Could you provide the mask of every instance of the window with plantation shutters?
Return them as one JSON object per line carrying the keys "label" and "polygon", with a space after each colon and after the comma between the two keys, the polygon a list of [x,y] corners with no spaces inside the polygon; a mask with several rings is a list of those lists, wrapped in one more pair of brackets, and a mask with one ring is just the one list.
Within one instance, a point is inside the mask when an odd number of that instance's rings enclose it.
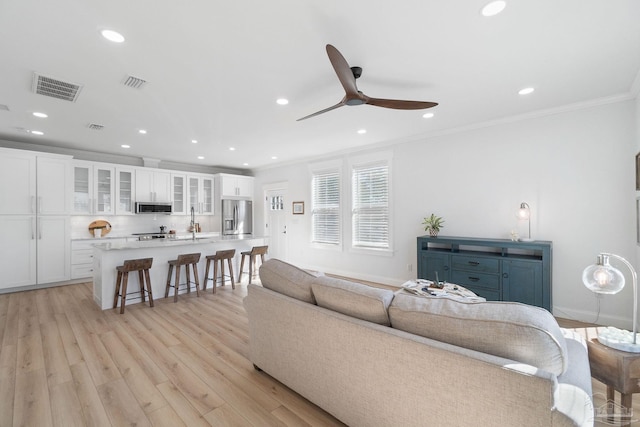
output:
{"label": "window with plantation shutters", "polygon": [[312,172],[312,242],[322,244],[341,245],[341,232],[340,191],[341,187],[340,182],[340,169],[333,169],[322,171]]}
{"label": "window with plantation shutters", "polygon": [[353,165],[352,170],[352,247],[357,248],[390,249],[389,215],[390,210],[389,195],[389,169],[388,160],[364,165]]}

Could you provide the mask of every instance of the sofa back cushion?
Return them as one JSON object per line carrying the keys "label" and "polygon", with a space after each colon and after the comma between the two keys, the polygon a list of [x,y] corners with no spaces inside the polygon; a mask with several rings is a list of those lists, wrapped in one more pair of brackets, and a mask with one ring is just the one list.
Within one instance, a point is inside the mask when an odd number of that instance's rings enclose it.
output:
{"label": "sofa back cushion", "polygon": [[261,282],[264,287],[296,299],[313,304],[317,304],[311,289],[311,284],[317,275],[308,272],[297,267],[277,259],[272,258],[266,261],[260,266],[259,273]]}
{"label": "sofa back cushion", "polygon": [[396,295],[389,309],[390,322],[394,328],[444,342],[525,363],[555,374],[560,375],[566,371],[568,364],[568,355],[566,343],[560,327],[549,312],[541,308],[513,302],[463,302],[447,298],[429,297],[425,298],[412,296],[399,291]]}
{"label": "sofa back cushion", "polygon": [[388,309],[394,295],[392,291],[336,278],[325,277],[317,277],[312,283],[312,290],[318,305],[325,308],[347,315],[386,326],[390,325]]}

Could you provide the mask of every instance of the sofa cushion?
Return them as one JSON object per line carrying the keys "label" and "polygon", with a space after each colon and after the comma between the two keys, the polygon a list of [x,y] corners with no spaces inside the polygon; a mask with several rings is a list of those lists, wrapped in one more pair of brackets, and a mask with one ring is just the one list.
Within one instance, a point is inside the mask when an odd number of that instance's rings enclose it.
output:
{"label": "sofa cushion", "polygon": [[390,321],[394,328],[444,342],[525,363],[558,375],[566,371],[568,364],[567,346],[561,330],[551,313],[541,308],[513,302],[464,302],[446,298],[430,297],[424,298],[412,296],[398,292],[389,308]]}
{"label": "sofa cushion", "polygon": [[264,287],[296,299],[310,303],[317,304],[311,289],[311,283],[314,278],[323,273],[318,273],[312,274],[297,267],[277,259],[272,258],[266,261],[260,266],[259,273],[261,282]]}
{"label": "sofa cushion", "polygon": [[318,305],[322,307],[364,320],[387,326],[390,326],[390,322],[388,314],[388,309],[394,294],[391,290],[377,288],[362,284],[340,279],[327,277],[317,277],[312,283],[312,290]]}

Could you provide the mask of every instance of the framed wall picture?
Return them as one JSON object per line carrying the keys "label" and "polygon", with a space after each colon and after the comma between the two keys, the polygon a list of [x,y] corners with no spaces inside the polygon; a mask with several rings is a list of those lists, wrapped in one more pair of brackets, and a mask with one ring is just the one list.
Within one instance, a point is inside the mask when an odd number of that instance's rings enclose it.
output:
{"label": "framed wall picture", "polygon": [[300,215],[304,214],[304,202],[302,201],[292,202],[293,214],[296,215]]}
{"label": "framed wall picture", "polygon": [[636,170],[636,190],[639,191],[640,191],[640,154],[639,152],[636,156],[635,162]]}

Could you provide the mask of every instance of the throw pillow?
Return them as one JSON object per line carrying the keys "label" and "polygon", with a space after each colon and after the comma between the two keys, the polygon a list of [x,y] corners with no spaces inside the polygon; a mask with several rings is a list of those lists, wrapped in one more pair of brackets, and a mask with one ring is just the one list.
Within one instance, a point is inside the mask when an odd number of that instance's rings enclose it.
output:
{"label": "throw pillow", "polygon": [[[296,299],[313,304],[317,304],[311,289],[311,282],[317,276],[297,267],[277,259],[272,258],[266,261],[260,266],[259,273],[261,282],[264,287]],[[316,273],[321,275],[323,273]]]}
{"label": "throw pillow", "polygon": [[561,376],[566,370],[568,365],[568,355],[566,343],[559,325],[548,311],[541,308],[513,302],[464,302],[446,298],[423,298],[397,293],[389,309],[390,320],[393,327],[425,337],[528,364]]}
{"label": "throw pillow", "polygon": [[318,305],[325,308],[347,315],[386,326],[390,325],[388,310],[389,306],[394,295],[391,290],[377,288],[362,284],[340,279],[327,277],[318,277],[312,283],[312,290]]}

